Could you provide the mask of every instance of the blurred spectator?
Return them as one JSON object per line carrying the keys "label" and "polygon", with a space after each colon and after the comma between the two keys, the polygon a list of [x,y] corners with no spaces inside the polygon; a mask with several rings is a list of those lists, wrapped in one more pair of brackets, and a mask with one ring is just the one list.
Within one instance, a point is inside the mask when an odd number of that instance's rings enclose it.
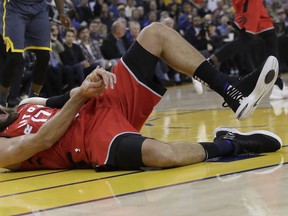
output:
{"label": "blurred spectator", "polygon": [[150,11],[148,14],[148,20],[145,21],[143,25],[143,28],[149,25],[154,22],[155,22],[159,21],[157,19],[157,13],[154,11]]}
{"label": "blurred spectator", "polygon": [[90,23],[89,27],[89,31],[91,39],[98,41],[101,45],[103,41],[103,40],[107,35],[107,27],[106,25],[102,23],[100,18],[96,18]]}
{"label": "blurred spectator", "polygon": [[76,7],[76,11],[78,15],[77,18],[78,16],[78,22],[83,23],[83,21],[86,25],[91,22],[91,21],[93,17],[93,13],[89,5],[89,0],[80,0],[80,5]]}
{"label": "blurred spectator", "polygon": [[116,18],[122,18],[126,20],[127,22],[129,20],[127,16],[126,18],[125,9],[125,5],[123,4],[119,4],[117,8],[118,12],[118,17]]}
{"label": "blurred spectator", "polygon": [[130,21],[129,24],[129,31],[126,35],[127,38],[130,44],[131,44],[135,41],[139,34],[141,30],[141,26],[140,26],[139,22],[135,21]]}
{"label": "blurred spectator", "polygon": [[189,26],[184,33],[184,38],[198,50],[200,51],[208,49],[207,48],[207,39],[206,39],[208,27],[205,23],[202,23],[201,18],[200,16],[192,17],[191,15],[187,17],[190,22],[190,24]]}
{"label": "blurred spectator", "polygon": [[212,12],[212,17],[213,23],[217,26],[221,24],[220,19],[221,21],[221,17],[220,12],[221,12],[218,8],[216,9]]}
{"label": "blurred spectator", "polygon": [[140,14],[138,8],[134,8],[132,11],[131,18],[130,16],[130,21],[134,21],[139,23],[140,25],[141,30],[143,27],[144,22],[143,19],[140,19]]}
{"label": "blurred spectator", "polygon": [[69,88],[70,89],[74,88],[75,86],[79,86],[83,81],[85,77],[84,70],[84,68],[89,68],[90,66],[89,62],[86,60],[79,45],[78,45],[74,43],[75,39],[75,32],[72,30],[67,30],[65,35],[65,39],[64,48],[65,48],[64,52],[60,53],[60,57],[66,70],[68,70],[72,75],[73,73],[73,79],[69,80],[67,80]]}
{"label": "blurred spectator", "polygon": [[109,10],[112,14],[113,18],[117,18],[119,16],[118,13],[118,0],[112,0],[108,1],[110,2],[109,6]]}
{"label": "blurred spectator", "polygon": [[54,23],[51,23],[51,47],[52,49],[50,53],[50,59],[48,69],[47,78],[44,84],[42,92],[42,96],[48,97],[62,94],[63,86],[64,88],[63,79],[64,67],[61,61],[59,54],[60,53],[64,51],[64,47],[63,45],[58,39],[59,32],[58,25]]}
{"label": "blurred spectator", "polygon": [[105,0],[95,0],[95,3],[93,9],[94,17],[100,17],[102,12],[102,8],[104,1]]}
{"label": "blurred spectator", "polygon": [[80,22],[77,20],[79,20],[78,15],[75,8],[71,8],[70,10],[69,8],[68,15],[71,21],[71,24],[75,29],[79,29],[81,26]]}
{"label": "blurred spectator", "polygon": [[218,29],[221,34],[223,38],[228,38],[229,33],[233,32],[233,30],[231,26],[229,24],[228,26],[228,21],[229,21],[227,16],[223,15],[225,16],[222,16],[220,21],[221,23],[221,24],[217,26],[217,31]]}
{"label": "blurred spectator", "polygon": [[[88,61],[92,68],[90,69],[93,69],[99,66],[104,69],[108,71],[111,71],[114,66],[116,65],[117,61],[117,60],[112,59],[110,60],[104,59],[100,49],[100,46],[98,41],[90,39],[88,27],[83,27],[79,29],[78,33],[80,40],[80,44],[79,44],[85,57]],[[90,71],[86,71],[85,76],[87,76],[92,70]]]}
{"label": "blurred spectator", "polygon": [[102,5],[102,9],[100,18],[101,18],[102,23],[106,25],[109,33],[110,29],[111,31],[112,22],[113,24],[113,18],[114,20],[113,14],[109,9],[109,8],[108,4],[104,2]]}
{"label": "blurred spectator", "polygon": [[150,12],[155,12],[156,16],[157,16],[157,20],[159,20],[161,11],[159,9],[158,11],[158,6],[156,1],[155,0],[151,0],[149,3],[149,6],[147,12],[148,13],[150,14]]}
{"label": "blurred spectator", "polygon": [[142,28],[143,28],[144,24],[145,20],[146,22],[145,15],[145,11],[143,6],[137,6],[137,8],[139,15],[139,19],[138,20]]}
{"label": "blurred spectator", "polygon": [[178,20],[180,11],[181,5],[176,2],[171,2],[173,3],[170,3],[167,7],[169,15],[169,18],[170,16],[173,20],[174,19],[175,24],[175,28],[178,28],[178,22],[177,24]]}
{"label": "blurred spectator", "polygon": [[288,26],[287,15],[284,9],[283,8],[279,8],[277,12],[277,16],[274,18],[274,22],[275,30],[277,36],[280,37],[284,35],[288,35]]}
{"label": "blurred spectator", "polygon": [[111,30],[111,34],[110,32],[106,38],[105,38],[101,47],[101,51],[104,57],[105,58],[109,60],[114,59],[118,59],[122,57],[128,49],[130,45],[128,40],[125,36],[126,30],[126,25],[125,21],[122,20],[124,19],[117,19],[112,25]]}
{"label": "blurred spectator", "polygon": [[209,9],[208,4],[208,0],[203,0],[202,4],[198,10],[198,15],[201,17],[203,17],[208,14],[210,14],[213,12]]}
{"label": "blurred spectator", "polygon": [[180,16],[179,15],[178,24],[178,30],[183,36],[184,31],[190,26],[190,23],[188,19],[188,16],[191,15],[192,10],[192,6],[191,3],[187,2],[184,2],[182,8],[182,12]]}
{"label": "blurred spectator", "polygon": [[134,0],[127,0],[126,6],[125,9],[125,13],[126,17],[130,19],[132,15],[132,12],[135,8],[135,4]]}
{"label": "blurred spectator", "polygon": [[[161,67],[161,71],[156,71],[156,73],[164,86],[168,86],[172,84],[181,84],[182,82],[180,75],[177,71],[168,65],[163,61],[161,60],[159,63]],[[167,26],[168,27],[174,29],[175,25],[175,21],[171,17],[167,16],[169,17],[163,17],[160,22]]]}

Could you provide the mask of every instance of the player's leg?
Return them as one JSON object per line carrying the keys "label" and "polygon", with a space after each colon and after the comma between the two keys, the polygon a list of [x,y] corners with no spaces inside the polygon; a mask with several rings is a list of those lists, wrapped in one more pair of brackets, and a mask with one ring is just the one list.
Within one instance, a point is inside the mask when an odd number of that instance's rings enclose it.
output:
{"label": "player's leg", "polygon": [[224,99],[236,114],[239,120],[244,120],[252,114],[258,103],[269,91],[272,87],[278,75],[278,63],[275,57],[268,58],[265,65],[255,72],[237,83],[231,85],[231,83],[228,77],[214,68],[199,52],[186,41],[174,30],[158,23],[153,23],[141,31],[137,39],[140,45],[146,50],[155,56],[163,59],[165,62],[178,71],[190,76],[193,76],[205,83],[212,89],[222,96]]}
{"label": "player's leg", "polygon": [[[1,75],[2,77],[0,85],[0,104],[4,109],[6,106],[7,99],[13,79],[16,74],[22,73],[24,66],[24,60],[22,54],[24,48],[25,22],[21,14],[17,11],[17,7],[15,2],[7,2],[7,4],[1,5],[1,31],[4,42],[5,40],[5,45],[0,47],[4,53],[5,51],[5,62],[3,66],[2,64]],[[5,110],[9,112],[9,107]],[[17,25],[17,28],[12,27]]]}
{"label": "player's leg", "polygon": [[205,161],[206,157],[205,149],[199,143],[187,142],[177,142],[165,143],[157,140],[151,139],[146,139],[142,145],[142,156],[143,164],[148,167],[159,167],[163,168],[174,167],[189,165]]}
{"label": "player's leg", "polygon": [[255,153],[274,152],[280,149],[283,141],[275,134],[271,132],[262,130],[247,132],[249,133],[242,133],[234,128],[224,127],[215,129],[215,138],[213,142],[195,143],[197,142],[176,142],[166,143],[153,139],[146,138],[139,135],[129,135],[121,139],[112,149],[117,149],[112,153],[110,152],[110,158],[112,157],[115,159],[110,160],[110,164],[117,169],[138,169],[141,167],[157,167],[164,168],[175,167],[194,164],[213,158],[230,155],[237,155],[247,153]]}
{"label": "player's leg", "polygon": [[[265,43],[266,55],[266,56],[273,55],[278,58],[279,58],[278,40],[276,36],[274,28],[269,30],[264,32],[263,31],[260,35],[263,39]],[[271,93],[269,97],[272,100],[279,100],[283,99],[288,98],[288,91],[286,86],[285,88],[285,86],[280,74],[279,74],[274,86],[273,87]]]}
{"label": "player's leg", "polygon": [[[127,134],[125,135],[121,135],[114,140],[109,151],[109,156],[106,165],[108,168],[121,169],[129,170],[138,169],[142,167],[153,167],[164,168],[181,166],[188,165],[201,162],[206,159],[206,153],[204,149],[201,144],[195,143],[176,142],[170,143],[165,143],[157,140],[144,137],[138,134]],[[211,145],[214,143],[210,143]]]}
{"label": "player's leg", "polygon": [[[235,12],[235,19],[231,24],[238,32],[239,30],[239,35],[237,39],[225,45],[219,50],[215,53],[209,58],[213,64],[217,65],[226,60],[234,56],[239,53],[246,51],[249,47],[255,34],[257,33],[257,28],[260,17],[260,12],[259,7],[261,6],[260,1],[247,1],[241,0],[243,1],[232,1]],[[258,6],[258,11],[257,9]]]}
{"label": "player's leg", "polygon": [[30,87],[28,96],[30,97],[34,97],[39,96],[44,83],[45,82],[48,69],[48,63],[50,58],[49,51],[45,50],[34,50],[37,59],[35,63],[32,74],[32,81]]}
{"label": "player's leg", "polygon": [[[273,21],[267,12],[267,11],[263,4],[262,3],[261,11],[261,15],[258,26],[259,35],[263,38],[265,45],[266,52],[266,56],[272,55],[279,59],[279,48],[278,39],[275,32]],[[271,93],[269,97],[272,100],[279,100],[283,99],[288,98],[288,90],[285,86],[280,74],[279,75],[272,89]]]}
{"label": "player's leg", "polygon": [[194,75],[194,73],[200,64],[202,64],[206,59],[192,46],[177,32],[159,23],[153,23],[141,31],[137,39],[140,45],[146,50],[155,56],[162,59],[171,66],[178,71],[186,74],[187,75]]}
{"label": "player's leg", "polygon": [[166,167],[171,167],[188,165],[204,161],[204,160],[216,157],[231,155],[237,155],[247,153],[254,153],[275,152],[281,148],[282,142],[278,136],[268,131],[261,130],[248,132],[249,133],[242,133],[234,128],[229,128],[225,127],[215,129],[215,138],[213,142],[198,143],[184,142],[179,142],[165,143],[155,140],[147,139],[143,142],[142,149],[142,159],[145,166]]}
{"label": "player's leg", "polygon": [[29,20],[26,28],[25,43],[25,48],[27,49],[34,50],[37,59],[34,66],[32,74],[32,80],[31,85],[29,91],[29,97],[35,96],[39,96],[41,90],[45,81],[48,69],[48,63],[50,58],[49,51],[51,51],[50,44],[50,26],[49,19],[46,2],[39,3],[30,8],[30,13],[35,15]]}
{"label": "player's leg", "polygon": [[229,59],[239,53],[244,52],[250,47],[250,45],[253,41],[253,35],[242,30],[240,30],[239,35],[239,37],[233,41],[226,44],[213,54],[209,57],[209,61],[213,64],[217,66],[222,62]]}

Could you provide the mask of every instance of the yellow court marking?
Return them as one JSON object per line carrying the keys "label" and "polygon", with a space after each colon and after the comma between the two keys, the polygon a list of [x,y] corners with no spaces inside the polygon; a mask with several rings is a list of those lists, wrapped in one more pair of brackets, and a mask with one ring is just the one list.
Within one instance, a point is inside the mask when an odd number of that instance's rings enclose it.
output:
{"label": "yellow court marking", "polygon": [[[287,163],[288,159],[288,149],[284,148],[281,151],[247,159],[229,162],[207,162],[178,168],[156,171],[140,172],[126,175],[122,175],[110,178],[99,178],[106,176],[111,176],[111,172],[101,173],[95,173],[91,170],[76,170],[66,173],[66,176],[59,173],[52,177],[51,175],[46,179],[38,178],[34,181],[27,182],[27,180],[17,182],[17,187],[23,187],[29,192],[12,196],[0,196],[0,215],[20,214],[37,210],[55,208],[68,205],[104,199],[127,194],[184,183],[233,173],[256,169],[260,167],[275,166],[279,164]],[[43,190],[37,191],[37,188],[44,188],[50,185],[67,183],[67,181],[74,182],[81,181],[81,176],[85,177],[94,176],[95,180],[58,187],[54,187]],[[8,193],[9,189],[2,193],[2,183],[1,186],[1,195]],[[13,186],[6,185],[4,186],[11,189]],[[30,192],[28,191],[32,189],[36,190]],[[19,191],[17,188],[15,191]]]}
{"label": "yellow court marking", "polygon": [[[259,168],[273,166],[269,169],[277,168],[288,162],[288,148],[284,148],[279,151],[274,153],[264,154],[260,156],[247,158],[240,160],[225,162],[206,162],[188,166],[157,171],[141,172],[99,172],[97,173],[93,170],[77,170],[57,172],[47,171],[43,171],[12,173],[4,173],[0,174],[0,215],[11,215],[20,214],[62,207],[87,202],[95,201],[137,192],[175,185],[215,177],[221,180],[223,176],[234,173],[240,174],[244,171],[252,171]],[[278,134],[282,139],[284,144],[287,144],[288,136],[286,132],[288,121],[287,116],[276,116],[268,109],[257,109],[251,118],[243,122],[234,119],[234,114],[229,110],[179,111],[153,112],[142,131],[145,136],[149,136],[166,141],[174,141],[178,140],[187,141],[205,141],[213,139],[212,135],[213,129],[221,125],[232,126],[244,132],[251,130],[261,129],[270,130]]]}
{"label": "yellow court marking", "polygon": [[[64,187],[68,185],[84,183],[91,181],[96,181],[100,179],[106,179],[117,176],[125,175],[132,173],[138,172],[140,171],[122,172],[100,172],[95,174],[95,170],[77,170],[77,175],[75,175],[75,171],[71,170],[72,171],[54,173],[49,175],[44,175],[38,176],[34,178],[32,177],[30,178],[16,179],[12,181],[0,182],[0,198],[5,197],[10,195],[14,195],[24,193],[26,193],[59,187]],[[21,185],[21,187],[18,186]]]}
{"label": "yellow court marking", "polygon": [[8,181],[12,181],[18,179],[28,178],[31,177],[35,177],[43,175],[47,175],[60,172],[64,172],[67,170],[42,170],[36,171],[18,172],[12,172],[6,169],[1,169],[0,167],[0,184],[3,182]]}

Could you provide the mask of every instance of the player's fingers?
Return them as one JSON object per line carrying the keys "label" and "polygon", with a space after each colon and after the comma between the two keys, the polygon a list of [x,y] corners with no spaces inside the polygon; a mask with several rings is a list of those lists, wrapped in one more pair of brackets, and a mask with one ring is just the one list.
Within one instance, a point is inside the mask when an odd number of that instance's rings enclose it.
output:
{"label": "player's fingers", "polygon": [[108,81],[108,86],[112,89],[114,89],[114,85],[116,84],[116,75],[110,72],[106,73]]}
{"label": "player's fingers", "polygon": [[98,66],[86,77],[89,81],[94,82],[100,80],[100,78],[98,74],[99,72],[100,67]]}
{"label": "player's fingers", "polygon": [[114,85],[116,84],[116,78],[115,74],[111,73],[109,75],[109,81],[111,89],[114,89]]}
{"label": "player's fingers", "polygon": [[110,72],[107,71],[102,68],[101,69],[101,75],[105,85],[105,86],[107,90],[108,86],[110,86],[110,81],[109,76]]}

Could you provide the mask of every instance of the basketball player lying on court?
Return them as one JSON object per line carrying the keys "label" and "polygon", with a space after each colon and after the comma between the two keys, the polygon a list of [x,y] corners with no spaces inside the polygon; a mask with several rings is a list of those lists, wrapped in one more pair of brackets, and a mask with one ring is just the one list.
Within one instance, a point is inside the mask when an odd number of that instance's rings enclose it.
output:
{"label": "basketball player lying on court", "polygon": [[232,128],[220,128],[216,129],[214,142],[197,143],[189,142],[177,142],[165,143],[151,138],[143,137],[139,132],[150,114],[165,92],[165,88],[153,79],[153,72],[159,58],[164,60],[178,71],[191,76],[197,77],[221,95],[236,114],[238,119],[243,120],[251,114],[261,99],[272,87],[278,75],[278,64],[276,58],[270,56],[263,66],[248,76],[231,85],[229,79],[222,73],[217,71],[190,45],[175,31],[159,23],[154,23],[142,30],[137,40],[114,68],[112,74],[98,67],[87,76],[82,85],[61,96],[57,96],[46,99],[38,97],[25,99],[20,103],[16,113],[5,113],[1,114],[0,143],[0,167],[12,170],[65,169],[109,168],[122,170],[135,169],[142,167],[159,167],[166,168],[194,164],[214,157],[247,153],[274,152],[281,148],[281,139],[273,133],[266,131],[253,131],[249,133],[242,133]]}

